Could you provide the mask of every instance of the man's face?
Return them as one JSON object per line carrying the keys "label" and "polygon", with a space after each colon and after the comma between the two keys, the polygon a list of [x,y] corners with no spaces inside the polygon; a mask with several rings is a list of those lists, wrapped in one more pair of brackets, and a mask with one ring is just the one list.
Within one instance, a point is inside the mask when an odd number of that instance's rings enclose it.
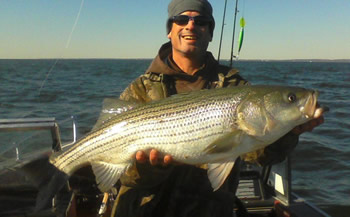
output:
{"label": "man's face", "polygon": [[[179,25],[174,22],[172,25],[171,31],[169,32],[168,37],[171,41],[173,49],[173,55],[177,55],[176,54],[189,57],[195,55],[204,55],[207,49],[209,43],[212,39],[209,28],[209,25],[197,25],[193,20],[189,20],[187,24]],[[195,11],[185,11],[179,15],[185,15],[193,17],[201,15]]]}

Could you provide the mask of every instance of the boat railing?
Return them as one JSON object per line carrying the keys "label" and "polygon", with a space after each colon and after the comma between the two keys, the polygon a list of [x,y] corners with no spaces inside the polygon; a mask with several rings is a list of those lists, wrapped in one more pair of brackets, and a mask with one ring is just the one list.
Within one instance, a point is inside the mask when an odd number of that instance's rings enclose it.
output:
{"label": "boat railing", "polygon": [[72,145],[76,143],[77,139],[77,130],[76,121],[74,116],[71,116],[72,124],[72,137],[73,135],[72,141],[67,143],[61,144],[61,149],[67,148]]}
{"label": "boat railing", "polygon": [[11,170],[26,163],[27,162],[38,157],[43,153],[49,151],[57,151],[62,149],[59,126],[55,118],[50,117],[48,118],[28,118],[6,119],[0,119],[0,135],[1,139],[0,144],[0,170],[6,169]]}
{"label": "boat railing", "polygon": [[8,119],[0,119],[0,132],[9,131],[28,131],[45,130],[49,130],[51,131],[52,141],[52,149],[55,150],[60,150],[61,148],[61,142],[59,128],[55,118],[51,117],[52,118],[30,118]]}

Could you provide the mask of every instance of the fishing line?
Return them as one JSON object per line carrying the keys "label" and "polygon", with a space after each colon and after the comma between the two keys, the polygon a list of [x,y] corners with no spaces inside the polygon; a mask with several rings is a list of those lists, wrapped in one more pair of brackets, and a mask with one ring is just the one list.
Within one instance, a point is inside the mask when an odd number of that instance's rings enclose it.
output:
{"label": "fishing line", "polygon": [[[75,29],[77,25],[78,21],[80,17],[81,11],[83,7],[84,3],[84,0],[82,0],[80,6],[79,10],[77,14],[76,18],[71,31],[67,40],[65,48],[66,50],[69,47],[72,36]],[[52,71],[58,62],[59,60],[63,58],[63,52],[65,51],[62,51],[62,53],[59,58],[56,59],[54,63],[49,70],[39,89],[39,96],[41,92],[41,91],[49,77]]]}
{"label": "fishing line", "polygon": [[244,17],[245,11],[245,0],[243,0],[243,5],[242,9],[243,7],[242,13],[242,17]]}

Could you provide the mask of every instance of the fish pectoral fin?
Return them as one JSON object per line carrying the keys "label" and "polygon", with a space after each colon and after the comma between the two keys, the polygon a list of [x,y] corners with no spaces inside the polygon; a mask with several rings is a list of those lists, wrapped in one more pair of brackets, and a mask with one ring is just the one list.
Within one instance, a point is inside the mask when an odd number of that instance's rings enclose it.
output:
{"label": "fish pectoral fin", "polygon": [[230,151],[235,147],[240,144],[241,139],[242,131],[238,130],[233,131],[235,132],[228,133],[222,137],[216,140],[210,144],[203,150],[205,152],[203,153],[211,154],[224,153]]}
{"label": "fish pectoral fin", "polygon": [[248,135],[257,136],[262,134],[262,130],[260,130],[255,126],[250,123],[245,118],[244,114],[241,112],[237,114],[237,118],[236,123],[242,131],[246,132]]}
{"label": "fish pectoral fin", "polygon": [[103,192],[108,192],[116,183],[119,179],[131,165],[132,164],[113,164],[100,161],[98,162],[92,162],[91,164],[93,172],[96,178],[96,183],[98,184],[98,188]]}
{"label": "fish pectoral fin", "polygon": [[235,162],[234,161],[230,162],[232,161],[225,163],[216,163],[208,164],[208,169],[207,171],[208,177],[211,183],[211,185],[214,191],[218,190],[224,182],[230,173],[233,167]]}

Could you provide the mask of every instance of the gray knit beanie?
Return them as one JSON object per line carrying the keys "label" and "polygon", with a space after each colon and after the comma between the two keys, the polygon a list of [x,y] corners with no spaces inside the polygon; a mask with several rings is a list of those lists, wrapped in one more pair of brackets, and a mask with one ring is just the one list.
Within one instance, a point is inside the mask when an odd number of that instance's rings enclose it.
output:
{"label": "gray knit beanie", "polygon": [[215,22],[213,17],[212,14],[212,7],[210,3],[206,0],[173,0],[169,3],[168,8],[168,12],[167,29],[167,33],[169,33],[171,29],[172,25],[171,19],[172,17],[180,14],[186,11],[196,11],[200,13],[201,15],[209,17],[212,21],[212,22],[209,27],[210,27],[210,32],[212,37],[213,35],[213,31],[215,26]]}

